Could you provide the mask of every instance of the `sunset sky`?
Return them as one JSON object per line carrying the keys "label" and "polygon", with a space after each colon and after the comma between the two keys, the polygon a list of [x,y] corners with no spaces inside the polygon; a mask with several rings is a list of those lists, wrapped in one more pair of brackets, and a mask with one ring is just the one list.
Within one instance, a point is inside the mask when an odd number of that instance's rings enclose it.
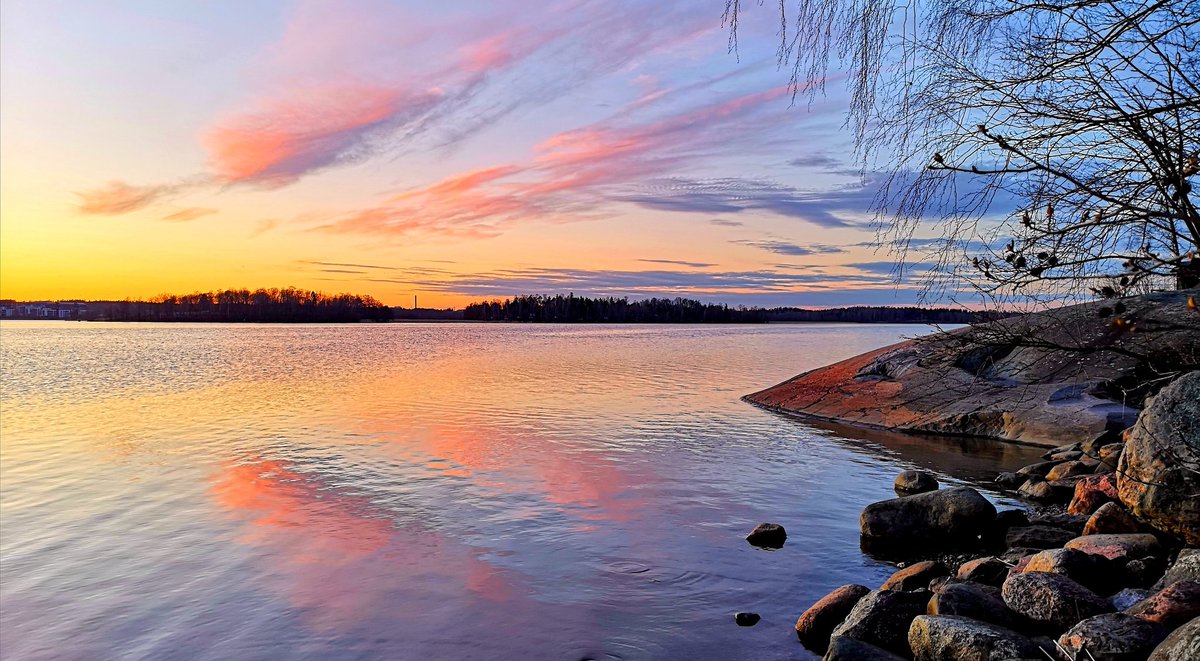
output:
{"label": "sunset sky", "polygon": [[835,73],[823,98],[793,100],[776,60],[778,18],[769,7],[749,7],[738,55],[729,53],[722,0],[462,1],[195,2],[8,0],[0,17],[0,297],[18,299],[121,298],[224,288],[289,286],[370,294],[390,304],[441,307],[528,292],[642,297],[667,295],[749,305],[900,304],[916,300],[916,285],[893,283],[890,254],[869,246],[876,236],[867,209],[876,186],[858,175],[843,122],[847,99]]}

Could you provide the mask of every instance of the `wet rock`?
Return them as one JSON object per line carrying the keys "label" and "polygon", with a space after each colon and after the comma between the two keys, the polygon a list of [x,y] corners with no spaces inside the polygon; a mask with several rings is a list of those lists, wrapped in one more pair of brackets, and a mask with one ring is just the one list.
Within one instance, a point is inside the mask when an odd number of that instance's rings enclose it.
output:
{"label": "wet rock", "polygon": [[1142,661],[1166,637],[1167,631],[1160,625],[1121,613],[1110,613],[1092,617],[1078,623],[1058,639],[1058,643],[1068,654],[1070,658],[1086,659],[1083,650],[1097,660],[1126,661]]}
{"label": "wet rock", "polygon": [[979,538],[996,519],[996,508],[973,488],[959,487],[940,490],[873,503],[865,508],[860,517],[860,529],[864,549],[883,554],[902,554],[928,548],[932,545],[955,546],[976,544]]}
{"label": "wet rock", "polygon": [[846,636],[841,636],[831,640],[828,651],[823,658],[823,661],[905,661],[904,657],[899,656],[874,645]]}
{"label": "wet rock", "polygon": [[1092,468],[1080,461],[1066,461],[1050,469],[1045,476],[1047,481],[1052,481],[1064,479],[1076,476],[1080,476],[1087,475],[1092,473]]}
{"label": "wet rock", "polygon": [[982,557],[961,564],[956,576],[960,579],[997,587],[1001,586],[1008,574],[1010,566],[996,557]]}
{"label": "wet rock", "polygon": [[1005,539],[1005,544],[1007,548],[1021,547],[1039,549],[1046,549],[1059,547],[1076,537],[1073,532],[1056,527],[1032,525],[1031,526],[1009,529]]}
{"label": "wet rock", "polygon": [[948,575],[949,571],[941,562],[933,561],[921,561],[897,571],[880,586],[880,590],[911,591],[927,587],[932,579]]}
{"label": "wet rock", "polygon": [[1067,511],[1072,514],[1089,515],[1105,503],[1118,500],[1118,496],[1115,478],[1111,475],[1092,475],[1084,478],[1076,482],[1073,497],[1068,507]]}
{"label": "wet rock", "polygon": [[857,602],[844,621],[832,631],[831,640],[841,636],[846,636],[872,644],[897,654],[908,655],[907,633],[909,626],[915,617],[924,613],[931,595],[926,591],[905,592],[876,590],[869,593]]}
{"label": "wet rock", "polygon": [[1149,657],[1147,661],[1194,661],[1200,658],[1200,618],[1196,618],[1177,629],[1166,638],[1161,644],[1156,647]]}
{"label": "wet rock", "polygon": [[966,582],[945,585],[930,598],[926,611],[929,615],[951,615],[964,617],[1008,628],[1018,628],[1021,623],[1021,618],[1004,603],[999,590],[983,585]]}
{"label": "wet rock", "polygon": [[1032,659],[1041,656],[1041,651],[1033,641],[1009,629],[963,617],[948,615],[925,615],[915,618],[909,630],[908,639],[911,651],[917,661],[991,661],[995,659]]}
{"label": "wet rock", "polygon": [[1116,611],[1123,611],[1154,595],[1155,591],[1135,588],[1127,588],[1118,592],[1108,599]]}
{"label": "wet rock", "polygon": [[752,545],[764,548],[782,548],[785,543],[787,536],[784,527],[778,524],[772,523],[762,523],[757,526],[746,536],[746,540]]}
{"label": "wet rock", "polygon": [[994,481],[1000,486],[1004,488],[1011,489],[1017,488],[1025,482],[1027,478],[1024,476],[1011,472],[1002,472],[997,475]]}
{"label": "wet rock", "polygon": [[1181,580],[1195,580],[1200,581],[1200,549],[1192,548],[1184,548],[1178,554],[1176,559],[1166,571],[1161,579],[1155,586],[1159,588],[1165,587]]}
{"label": "wet rock", "polygon": [[1023,568],[1024,572],[1046,572],[1066,576],[1091,590],[1104,594],[1111,591],[1118,576],[1112,567],[1112,563],[1102,556],[1089,554],[1079,550],[1059,548],[1039,552],[1030,558]]}
{"label": "wet rock", "polygon": [[759,622],[761,618],[759,614],[751,612],[739,612],[735,614],[735,621],[738,626],[748,627],[753,626]]}
{"label": "wet rock", "polygon": [[1200,543],[1200,487],[1200,370],[1182,376],[1164,388],[1151,400],[1127,435],[1117,474],[1117,485],[1120,499],[1136,517],[1193,545]]}
{"label": "wet rock", "polygon": [[1141,558],[1163,552],[1161,546],[1153,535],[1140,533],[1132,534],[1102,534],[1082,536],[1068,541],[1062,546],[1102,556],[1115,560],[1129,560]]}
{"label": "wet rock", "polygon": [[936,490],[939,488],[939,484],[935,477],[927,472],[914,470],[905,470],[896,477],[894,483],[894,490],[903,495],[922,493]]}
{"label": "wet rock", "polygon": [[1018,488],[1018,494],[1022,497],[1037,502],[1046,503],[1054,501],[1057,497],[1056,490],[1044,478],[1032,477]]}
{"label": "wet rock", "polygon": [[846,618],[856,603],[871,591],[866,586],[852,584],[839,587],[815,603],[800,616],[795,625],[798,638],[805,647],[819,653],[825,652],[828,647],[832,630]]}
{"label": "wet rock", "polygon": [[1136,533],[1140,528],[1138,522],[1120,504],[1113,502],[1108,502],[1098,508],[1087,521],[1082,531],[1082,535]]}
{"label": "wet rock", "polygon": [[1200,615],[1200,582],[1189,580],[1182,580],[1171,585],[1124,611],[1129,614],[1145,620],[1158,623],[1171,630]]}
{"label": "wet rock", "polygon": [[1107,601],[1073,580],[1063,575],[1043,572],[1026,572],[1012,575],[1005,581],[1002,591],[1004,603],[1015,612],[1023,616],[1042,629],[1054,632],[1062,631],[1089,617],[1111,611],[1112,607]]}

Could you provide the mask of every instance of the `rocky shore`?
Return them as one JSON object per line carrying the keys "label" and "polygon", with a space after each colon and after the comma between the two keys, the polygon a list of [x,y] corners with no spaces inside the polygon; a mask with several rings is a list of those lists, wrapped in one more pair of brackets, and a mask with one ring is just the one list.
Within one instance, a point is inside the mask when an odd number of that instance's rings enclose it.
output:
{"label": "rocky shore", "polygon": [[[997,483],[1036,504],[1029,510],[999,510],[976,490],[966,487],[942,488],[931,474],[907,470],[896,478],[896,498],[873,503],[862,511],[860,527],[863,549],[876,557],[897,562],[897,572],[875,589],[860,585],[841,586],[804,610],[794,625],[801,644],[830,661],[911,659],[926,661],[1025,659],[1182,661],[1200,659],[1200,462],[1200,371],[1179,378],[1148,401],[1133,427],[1112,439],[1094,435],[1047,451],[1042,462],[997,477]],[[784,531],[761,527],[752,534],[752,543],[777,542]]]}
{"label": "rocky shore", "polygon": [[1146,397],[1162,384],[1164,376],[1200,367],[1200,313],[1191,305],[1200,294],[1187,290],[1088,303],[1012,317],[897,344],[799,375],[783,383],[745,397],[747,401],[775,410],[815,418],[908,431],[988,437],[1050,447],[1099,438],[1110,444],[1137,418]]}

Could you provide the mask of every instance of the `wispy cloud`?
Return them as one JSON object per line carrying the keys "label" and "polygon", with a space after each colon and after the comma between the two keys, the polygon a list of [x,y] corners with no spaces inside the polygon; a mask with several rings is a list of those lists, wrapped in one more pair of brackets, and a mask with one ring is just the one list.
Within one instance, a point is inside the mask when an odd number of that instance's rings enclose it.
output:
{"label": "wispy cloud", "polygon": [[739,178],[725,178],[702,180],[675,177],[651,182],[644,192],[625,196],[623,200],[649,208],[669,211],[713,214],[718,213],[739,213],[749,211],[762,211],[803,220],[822,227],[837,228],[863,227],[864,221],[846,218],[851,215],[861,215],[875,197],[875,188],[870,185],[849,185],[837,188],[810,190],[763,180]]}
{"label": "wispy cloud", "polygon": [[217,209],[196,207],[184,209],[163,216],[161,220],[175,222],[185,222],[195,220],[202,217],[218,213]]}
{"label": "wispy cloud", "polygon": [[149,185],[145,186],[135,185],[122,181],[112,181],[103,187],[86,191],[81,191],[74,193],[79,199],[77,207],[81,213],[92,215],[120,215],[143,209],[167,197],[177,190],[177,186],[167,185]]}
{"label": "wispy cloud", "polygon": [[739,240],[733,242],[740,244],[756,247],[773,253],[794,256],[805,256],[821,254],[833,254],[847,252],[843,247],[821,244],[814,244],[804,245],[773,239],[765,239],[761,240]]}
{"label": "wispy cloud", "polygon": [[696,268],[703,268],[715,266],[717,265],[713,263],[695,262],[678,260],[662,259],[639,259],[638,262],[676,265],[685,266]]}

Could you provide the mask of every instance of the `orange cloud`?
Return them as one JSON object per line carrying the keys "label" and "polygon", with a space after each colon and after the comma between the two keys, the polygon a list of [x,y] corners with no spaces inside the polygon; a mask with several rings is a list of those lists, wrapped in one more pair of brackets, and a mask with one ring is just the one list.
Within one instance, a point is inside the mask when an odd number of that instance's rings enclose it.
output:
{"label": "orange cloud", "polygon": [[82,213],[92,215],[121,215],[142,209],[149,206],[175,191],[176,187],[168,185],[153,185],[139,186],[120,181],[112,181],[106,187],[74,193],[79,197],[78,210]]}
{"label": "orange cloud", "polygon": [[211,215],[217,213],[216,209],[196,207],[192,207],[175,212],[162,217],[162,220],[176,222],[185,222],[194,220],[204,216]]}

